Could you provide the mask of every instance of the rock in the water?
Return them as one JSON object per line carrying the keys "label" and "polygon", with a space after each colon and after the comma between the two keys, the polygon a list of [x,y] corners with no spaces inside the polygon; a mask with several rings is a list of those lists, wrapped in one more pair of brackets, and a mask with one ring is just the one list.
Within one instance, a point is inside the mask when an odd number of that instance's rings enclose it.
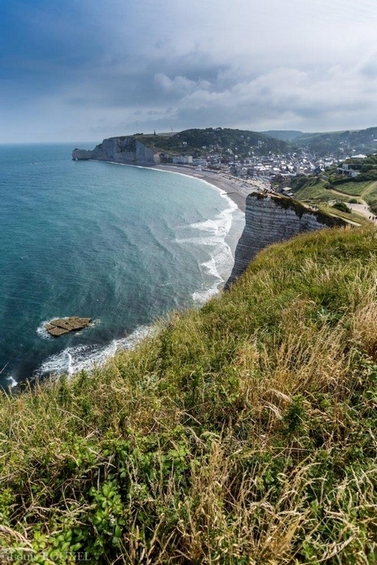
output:
{"label": "rock in the water", "polygon": [[82,318],[74,316],[74,317],[61,318],[55,319],[45,324],[45,328],[49,334],[55,337],[58,337],[73,331],[76,331],[86,327],[91,324],[92,318]]}

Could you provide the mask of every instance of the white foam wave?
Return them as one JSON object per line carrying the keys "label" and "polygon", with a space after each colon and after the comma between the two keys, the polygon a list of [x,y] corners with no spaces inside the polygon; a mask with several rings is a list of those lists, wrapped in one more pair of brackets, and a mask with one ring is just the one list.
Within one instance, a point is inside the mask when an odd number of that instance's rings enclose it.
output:
{"label": "white foam wave", "polygon": [[201,291],[197,291],[192,294],[192,297],[195,303],[200,304],[204,304],[214,296],[218,294],[219,290],[217,284],[215,288],[215,286],[209,289]]}
{"label": "white foam wave", "polygon": [[10,375],[10,376],[7,377],[7,380],[10,381],[10,385],[8,385],[12,388],[16,387],[18,384],[18,382],[13,378],[14,377]]}
{"label": "white foam wave", "polygon": [[53,336],[50,335],[45,328],[45,325],[49,323],[54,319],[52,318],[53,319],[43,321],[37,329],[36,332],[41,339],[49,340],[53,340],[54,339]]}
{"label": "white foam wave", "polygon": [[188,176],[206,184],[212,189],[219,193],[227,201],[228,207],[216,216],[214,220],[208,220],[191,224],[190,227],[202,231],[207,232],[210,236],[176,239],[176,243],[189,243],[194,245],[209,246],[214,248],[211,259],[202,263],[201,266],[205,269],[206,273],[214,277],[215,281],[212,287],[194,292],[192,295],[193,301],[201,305],[219,292],[219,287],[230,274],[233,264],[234,259],[230,248],[225,239],[231,229],[233,214],[239,208],[223,189],[213,184],[209,181],[199,177],[187,170],[180,172],[171,170],[155,169],[139,166],[141,168],[148,168],[157,172]]}
{"label": "white foam wave", "polygon": [[100,367],[119,350],[124,349],[133,349],[145,336],[153,334],[154,328],[147,326],[140,326],[129,336],[125,338],[114,340],[109,344],[104,346],[96,345],[80,345],[67,348],[57,354],[48,357],[36,371],[35,376],[57,375],[64,374],[70,376],[83,370],[90,372],[96,367]]}
{"label": "white foam wave", "polygon": [[190,225],[191,229],[198,230],[201,234],[199,237],[177,238],[177,243],[211,247],[210,255],[210,259],[201,263],[201,267],[205,276],[211,278],[212,287],[196,291],[191,295],[195,303],[202,304],[218,293],[220,286],[230,274],[233,263],[233,256],[230,248],[226,241],[226,238],[231,228],[233,217],[233,212],[237,210],[237,206],[227,198],[231,205],[221,212],[213,219],[197,222]]}

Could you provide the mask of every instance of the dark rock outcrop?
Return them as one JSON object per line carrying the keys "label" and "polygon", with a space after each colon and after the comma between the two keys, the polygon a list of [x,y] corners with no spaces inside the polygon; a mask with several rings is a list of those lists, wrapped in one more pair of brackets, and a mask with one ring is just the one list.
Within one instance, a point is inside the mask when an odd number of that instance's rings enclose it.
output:
{"label": "dark rock outcrop", "polygon": [[226,289],[239,278],[259,251],[274,243],[287,240],[302,232],[309,232],[321,229],[325,227],[344,226],[348,225],[346,221],[338,217],[332,216],[307,208],[299,202],[293,199],[273,194],[252,193],[246,197],[245,227],[237,245],[235,253],[235,263],[230,277],[225,285]]}
{"label": "dark rock outcrop", "polygon": [[73,331],[77,331],[86,327],[89,326],[92,320],[91,318],[82,318],[74,316],[76,317],[59,318],[51,321],[45,324],[45,328],[49,334],[55,337],[58,337]]}

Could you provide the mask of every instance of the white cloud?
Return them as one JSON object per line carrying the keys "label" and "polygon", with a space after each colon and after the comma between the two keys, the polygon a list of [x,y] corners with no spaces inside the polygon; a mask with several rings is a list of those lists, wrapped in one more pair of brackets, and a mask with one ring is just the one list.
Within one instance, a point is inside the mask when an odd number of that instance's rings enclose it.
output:
{"label": "white cloud", "polygon": [[27,128],[37,138],[55,140],[54,132],[63,132],[66,139],[74,139],[80,129],[80,139],[132,132],[135,127],[141,131],[215,125],[264,129],[268,127],[297,128],[312,131],[376,125],[377,105],[377,76],[375,30],[377,3],[373,0],[264,0],[191,0],[190,4],[169,0],[146,0],[142,3],[131,0],[109,0],[105,3],[94,3],[90,0],[66,0],[63,10],[45,0],[38,0],[32,5],[22,0],[14,0],[7,22],[0,20],[5,30],[19,30],[20,35],[12,40],[4,36],[0,59],[0,72],[6,86],[0,93],[0,101],[7,110],[0,118],[0,131],[19,140]]}

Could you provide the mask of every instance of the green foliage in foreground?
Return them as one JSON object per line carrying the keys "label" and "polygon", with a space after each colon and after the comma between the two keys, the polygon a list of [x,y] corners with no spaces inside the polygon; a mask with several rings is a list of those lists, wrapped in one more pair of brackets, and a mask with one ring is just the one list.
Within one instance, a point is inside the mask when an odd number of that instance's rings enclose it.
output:
{"label": "green foliage in foreground", "polygon": [[69,382],[64,378],[11,397],[4,394],[0,400],[0,563],[64,564],[86,559],[88,563],[261,565],[268,564],[375,564],[377,527],[376,461],[377,387],[377,232],[371,228],[356,230],[324,230],[263,251],[232,290],[206,304],[202,310],[173,314],[137,351],[118,354],[106,367],[91,374],[82,373]]}

